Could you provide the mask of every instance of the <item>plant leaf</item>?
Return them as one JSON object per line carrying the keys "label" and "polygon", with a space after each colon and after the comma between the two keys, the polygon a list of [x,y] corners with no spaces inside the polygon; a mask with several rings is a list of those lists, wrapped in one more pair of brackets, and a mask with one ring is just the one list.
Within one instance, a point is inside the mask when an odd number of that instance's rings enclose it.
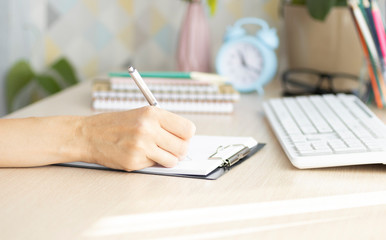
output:
{"label": "plant leaf", "polygon": [[207,3],[210,9],[210,15],[213,16],[215,14],[217,5],[217,0],[207,0]]}
{"label": "plant leaf", "polygon": [[40,87],[42,87],[47,93],[52,94],[53,94],[60,91],[62,89],[61,87],[55,80],[52,76],[45,74],[41,74],[43,75],[39,75],[35,76],[35,79]]}
{"label": "plant leaf", "polygon": [[23,60],[19,60],[21,61],[16,62],[9,70],[6,77],[5,88],[6,94],[7,108],[8,112],[12,112],[13,108],[14,101],[19,92],[27,85],[30,83],[35,74],[27,61]]}
{"label": "plant leaf", "polygon": [[335,6],[347,6],[347,0],[336,0]]}
{"label": "plant leaf", "polygon": [[306,4],[306,0],[293,0],[291,3],[291,4],[296,5],[305,5]]}
{"label": "plant leaf", "polygon": [[337,0],[308,0],[306,3],[308,10],[311,16],[316,19],[322,21],[325,19],[329,12],[332,7],[335,6],[335,1]]}
{"label": "plant leaf", "polygon": [[78,81],[74,70],[72,66],[69,61],[65,58],[60,58],[60,59],[53,64],[52,63],[51,69],[55,70],[63,79],[63,81],[70,85],[76,84]]}

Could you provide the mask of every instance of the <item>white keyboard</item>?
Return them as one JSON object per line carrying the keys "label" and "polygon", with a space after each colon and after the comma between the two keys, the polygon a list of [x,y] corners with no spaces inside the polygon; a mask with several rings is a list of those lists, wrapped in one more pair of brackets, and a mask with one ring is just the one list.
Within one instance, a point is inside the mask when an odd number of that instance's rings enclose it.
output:
{"label": "white keyboard", "polygon": [[340,95],[334,95],[291,97],[272,99],[264,102],[263,106],[267,117],[283,149],[294,166],[301,169],[363,164],[372,164],[379,163],[386,164],[386,126],[382,123],[378,117],[373,114],[369,108],[356,97],[352,95],[338,94]]}

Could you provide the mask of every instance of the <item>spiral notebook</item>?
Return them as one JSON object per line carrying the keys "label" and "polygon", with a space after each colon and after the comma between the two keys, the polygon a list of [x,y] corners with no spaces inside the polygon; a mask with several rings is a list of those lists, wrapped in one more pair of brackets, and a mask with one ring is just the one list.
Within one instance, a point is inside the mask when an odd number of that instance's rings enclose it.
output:
{"label": "spiral notebook", "polygon": [[[239,94],[231,85],[223,84],[219,85],[195,80],[182,79],[146,78],[144,80],[162,108],[174,112],[201,113],[232,113],[234,109],[234,104],[239,98]],[[112,78],[108,81],[104,80],[96,80],[93,82],[92,99],[92,108],[98,111],[121,110],[127,110],[137,108],[148,105],[146,100],[133,81],[129,78]]]}
{"label": "spiral notebook", "polygon": [[[259,143],[251,137],[212,136],[197,135],[192,138],[188,155],[185,159],[179,162],[178,165],[172,168],[167,168],[160,166],[149,167],[135,172],[142,173],[173,176],[209,179],[216,179],[240,163],[244,161],[261,149],[266,144]],[[109,170],[109,168],[100,165],[81,162],[74,162],[72,163],[60,164],[65,166],[82,167]]]}

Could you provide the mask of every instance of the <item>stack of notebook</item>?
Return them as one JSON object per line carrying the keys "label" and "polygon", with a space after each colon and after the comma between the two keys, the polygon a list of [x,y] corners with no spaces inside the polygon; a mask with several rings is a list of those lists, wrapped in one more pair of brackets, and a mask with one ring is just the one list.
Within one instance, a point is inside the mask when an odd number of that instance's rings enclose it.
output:
{"label": "stack of notebook", "polygon": [[[207,82],[189,79],[148,78],[144,78],[144,80],[162,108],[174,112],[197,113],[232,113],[234,109],[234,104],[239,98],[239,94],[231,85],[223,84],[215,84]],[[149,105],[146,100],[132,79],[125,77],[114,77],[107,80],[96,80],[93,82],[92,105],[93,109],[100,111],[110,111],[127,110]]]}

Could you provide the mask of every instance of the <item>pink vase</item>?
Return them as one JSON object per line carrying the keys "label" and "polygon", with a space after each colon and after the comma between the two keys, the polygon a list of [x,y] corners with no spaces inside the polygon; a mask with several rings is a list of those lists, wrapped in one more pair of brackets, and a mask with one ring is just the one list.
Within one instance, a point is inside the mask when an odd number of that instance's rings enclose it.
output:
{"label": "pink vase", "polygon": [[210,60],[211,62],[210,46],[209,29],[205,12],[200,0],[193,0],[189,5],[186,13],[185,18],[181,26],[177,54],[178,71],[191,71],[210,72]]}

